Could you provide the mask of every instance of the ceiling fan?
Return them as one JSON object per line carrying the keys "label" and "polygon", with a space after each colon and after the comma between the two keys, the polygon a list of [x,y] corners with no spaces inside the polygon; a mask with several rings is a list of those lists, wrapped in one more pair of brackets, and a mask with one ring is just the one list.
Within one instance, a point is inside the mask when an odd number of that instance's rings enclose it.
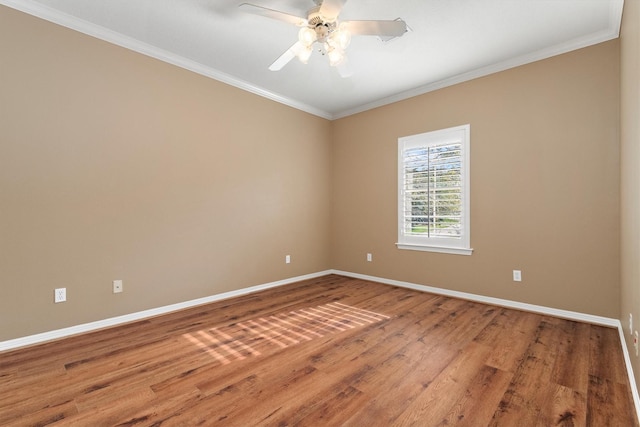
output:
{"label": "ceiling fan", "polygon": [[301,28],[298,35],[298,41],[294,44],[269,66],[270,71],[279,71],[295,57],[306,64],[313,51],[314,44],[319,44],[320,53],[327,56],[331,66],[335,66],[343,77],[351,75],[346,65],[346,59],[345,50],[351,41],[351,35],[369,35],[378,36],[383,42],[402,35],[409,29],[403,19],[387,20],[338,21],[338,17],[347,0],[313,0],[316,6],[309,10],[306,18],[248,3],[239,4],[239,8],[246,12],[293,24]]}

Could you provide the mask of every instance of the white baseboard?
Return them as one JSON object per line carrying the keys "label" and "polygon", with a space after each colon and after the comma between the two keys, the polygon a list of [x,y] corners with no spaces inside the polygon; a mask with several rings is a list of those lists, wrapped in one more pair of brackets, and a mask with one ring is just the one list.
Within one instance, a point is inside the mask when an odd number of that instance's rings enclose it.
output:
{"label": "white baseboard", "polygon": [[65,328],[32,335],[5,341],[0,341],[0,352],[37,344],[70,336],[115,326],[156,316],[217,301],[243,295],[296,282],[315,278],[331,274],[331,271],[324,271],[263,284],[192,300],[151,309],[129,314],[106,319]]}
{"label": "white baseboard", "polygon": [[411,283],[361,274],[348,272],[337,270],[330,270],[334,274],[402,287],[425,292],[452,297],[514,309],[548,315],[561,318],[617,328],[619,333],[623,354],[638,420],[640,420],[640,399],[625,339],[623,328],[619,319],[610,318],[536,305],[490,297]]}
{"label": "white baseboard", "polygon": [[482,303],[542,314],[604,326],[617,327],[620,323],[618,319],[609,318],[565,310],[558,309],[525,303],[468,293],[395,280],[337,270],[331,270],[332,274],[340,275],[392,285],[430,293],[458,298]]}
{"label": "white baseboard", "polygon": [[638,420],[640,421],[640,396],[637,388],[630,357],[626,340],[623,327],[620,321],[618,321],[618,329],[624,357],[632,393],[636,410]]}
{"label": "white baseboard", "polygon": [[619,332],[623,353],[637,415],[640,420],[640,399],[634,376],[622,326],[619,319],[615,319],[508,300],[423,285],[407,282],[336,270],[328,270],[263,284],[188,301],[111,318],[28,336],[0,342],[0,352],[37,344],[109,327],[115,326],[213,302],[244,295],[263,290],[331,274],[346,276],[441,295],[542,314],[578,321],[617,328]]}

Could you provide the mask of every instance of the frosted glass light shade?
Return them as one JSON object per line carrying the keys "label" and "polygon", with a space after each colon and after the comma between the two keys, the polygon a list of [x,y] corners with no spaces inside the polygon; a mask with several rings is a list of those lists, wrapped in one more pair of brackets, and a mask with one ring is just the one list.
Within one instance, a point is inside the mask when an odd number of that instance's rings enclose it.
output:
{"label": "frosted glass light shade", "polygon": [[297,56],[301,63],[307,64],[308,61],[312,53],[313,48],[312,50],[311,46],[306,46],[298,52]]}
{"label": "frosted glass light shade", "polygon": [[317,37],[316,32],[312,29],[308,27],[303,27],[299,32],[298,36],[301,43],[308,47],[310,46],[316,41]]}
{"label": "frosted glass light shade", "polygon": [[339,29],[333,32],[330,37],[334,46],[339,48],[344,51],[350,43],[351,38],[351,34],[344,25],[341,25]]}
{"label": "frosted glass light shade", "polygon": [[329,60],[330,66],[336,66],[340,64],[344,59],[344,53],[341,49],[333,47],[327,50],[327,55]]}

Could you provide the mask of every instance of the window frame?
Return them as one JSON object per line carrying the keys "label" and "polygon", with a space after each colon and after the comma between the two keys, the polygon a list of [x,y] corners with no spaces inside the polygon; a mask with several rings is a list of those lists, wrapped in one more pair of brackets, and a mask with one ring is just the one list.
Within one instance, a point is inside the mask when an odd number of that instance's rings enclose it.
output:
{"label": "window frame", "polygon": [[[470,124],[464,125],[398,138],[398,239],[396,246],[400,249],[424,251],[464,255],[471,255],[473,250],[470,245]],[[404,193],[405,173],[405,165],[404,152],[406,148],[427,147],[457,141],[461,142],[461,167],[462,197],[460,233],[460,238],[433,237],[417,235],[408,235],[404,233],[405,220],[404,211],[405,197]]]}

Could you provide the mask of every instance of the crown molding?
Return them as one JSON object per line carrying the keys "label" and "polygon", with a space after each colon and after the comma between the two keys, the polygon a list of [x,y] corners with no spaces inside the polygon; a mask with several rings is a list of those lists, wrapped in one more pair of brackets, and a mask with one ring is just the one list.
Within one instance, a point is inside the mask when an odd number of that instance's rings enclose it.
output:
{"label": "crown molding", "polygon": [[411,98],[444,88],[510,69],[542,60],[615,39],[619,38],[622,12],[624,0],[615,0],[610,3],[609,26],[606,30],[584,37],[577,38],[564,43],[494,64],[434,82],[369,103],[333,114],[332,119],[338,119]]}
{"label": "crown molding", "polygon": [[619,37],[624,0],[614,0],[610,1],[609,27],[601,32],[564,43],[444,79],[352,108],[335,113],[329,112],[267,90],[212,68],[100,26],[78,18],[31,0],[0,0],[0,4],[99,39],[185,69],[310,114],[329,120],[335,120],[401,101],[454,85],[569,52],[614,39]]}
{"label": "crown molding", "polygon": [[110,43],[202,75],[240,89],[313,115],[330,120],[333,118],[332,114],[322,110],[264,89],[208,66],[135,39],[93,23],[81,19],[31,0],[0,0],[0,4],[36,17]]}

